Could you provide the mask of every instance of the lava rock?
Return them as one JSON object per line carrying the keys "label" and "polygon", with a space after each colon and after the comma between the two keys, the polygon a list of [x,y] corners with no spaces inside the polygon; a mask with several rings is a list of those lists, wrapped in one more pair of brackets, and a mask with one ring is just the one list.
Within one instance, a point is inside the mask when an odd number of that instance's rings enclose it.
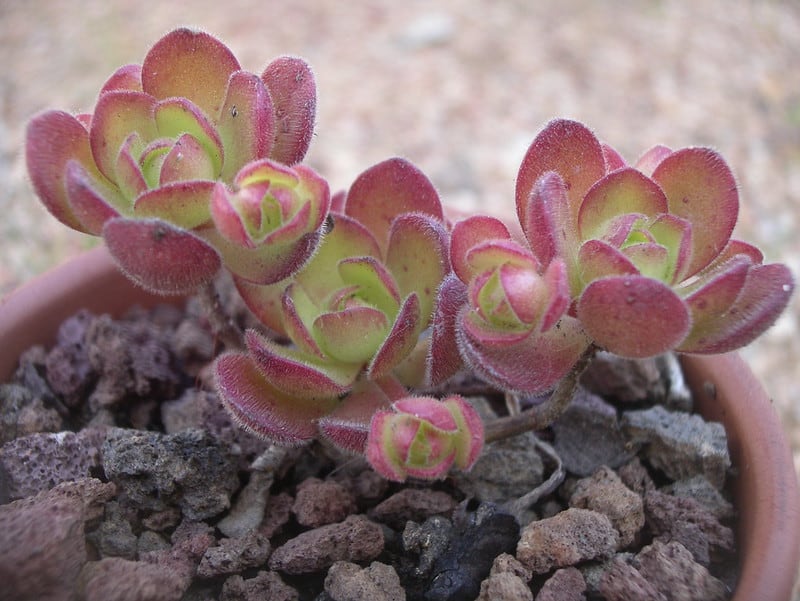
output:
{"label": "lava rock", "polygon": [[324,589],[333,601],[354,601],[363,599],[373,601],[405,601],[406,597],[405,591],[401,585],[399,577],[393,567],[379,562],[372,562],[368,567],[362,568],[358,565],[350,562],[338,561],[331,566],[324,581]]}
{"label": "lava rock", "polygon": [[224,601],[298,601],[299,597],[297,591],[285,583],[275,571],[260,571],[254,578],[245,579],[237,574],[227,579],[223,585],[219,600]]}
{"label": "lava rock", "polygon": [[292,509],[299,524],[308,527],[317,527],[338,522],[357,511],[355,497],[350,491],[336,481],[325,481],[315,478],[307,478],[297,488],[295,499]]}
{"label": "lava rock", "polygon": [[531,572],[525,568],[511,555],[504,553],[495,558],[489,576],[481,584],[480,593],[476,601],[533,601],[533,594],[528,584],[532,576]]}
{"label": "lava rock", "polygon": [[570,566],[583,561],[608,558],[612,556],[618,544],[618,534],[608,517],[601,513],[585,509],[571,508],[553,517],[529,523],[523,530],[516,552],[517,559],[535,574],[544,574],[555,568]]}
{"label": "lava rock", "polygon": [[489,575],[495,556],[513,551],[517,544],[520,527],[515,517],[499,510],[492,504],[481,504],[475,512],[469,515],[465,524],[457,524],[447,550],[435,559],[431,572],[431,581],[424,597],[429,601],[470,601],[476,598],[480,591],[481,582]]}
{"label": "lava rock", "polygon": [[115,494],[115,485],[94,479],[84,479],[61,484],[37,495],[0,506],[0,579],[4,598],[18,601],[61,600],[68,601],[74,598],[74,588],[81,569],[88,558],[84,533],[86,523],[98,519],[102,514],[102,505]]}
{"label": "lava rock", "polygon": [[656,486],[646,467],[641,462],[636,456],[632,460],[616,470],[618,475],[624,484],[631,490],[643,497],[648,492],[652,490],[656,490]]}
{"label": "lava rock", "polygon": [[404,488],[379,504],[368,513],[370,517],[398,529],[403,528],[407,521],[420,522],[433,515],[449,515],[456,506],[456,501],[447,493],[426,488],[422,489]]}
{"label": "lava rock", "polygon": [[640,572],[621,558],[616,557],[608,562],[607,568],[600,580],[598,590],[607,601],[629,601],[634,599],[638,601],[667,601],[667,597],[656,589],[654,585],[648,582]]}
{"label": "lava rock", "polygon": [[616,409],[598,396],[579,387],[574,398],[566,410],[552,425],[554,436],[553,447],[561,459],[566,470],[581,477],[589,476],[604,464],[615,469],[631,459],[632,452],[618,422]]}
{"label": "lava rock", "polygon": [[419,579],[428,577],[437,558],[447,550],[452,534],[452,523],[446,518],[439,516],[432,516],[420,524],[411,521],[407,522],[402,534],[402,542],[404,550],[418,554],[418,562],[413,575]]}
{"label": "lava rock", "polygon": [[728,591],[724,584],[712,576],[707,569],[694,561],[690,552],[678,542],[663,543],[659,541],[655,541],[638,553],[633,563],[643,577],[668,599],[680,599],[684,601],[721,601],[728,598]]}
{"label": "lava rock", "polygon": [[216,440],[203,430],[187,430],[171,435],[133,430],[112,429],[102,447],[103,465],[106,476],[120,487],[126,497],[143,509],[161,511],[172,505],[178,505],[187,518],[201,520],[217,515],[230,505],[230,497],[239,485],[234,459]]}
{"label": "lava rock", "polygon": [[577,568],[571,567],[558,569],[544,584],[535,598],[536,601],[584,601],[586,588],[586,583],[582,574]]}
{"label": "lava rock", "polygon": [[102,557],[120,557],[133,560],[137,555],[137,537],[133,532],[131,524],[117,501],[110,501],[105,507],[104,518],[99,527],[87,535],[87,539],[91,541]]}
{"label": "lava rock", "polygon": [[657,358],[637,359],[629,359],[605,352],[598,352],[580,378],[580,384],[595,394],[622,403],[630,403],[646,401],[660,401],[666,397],[667,389],[662,377]]}
{"label": "lava rock", "polygon": [[263,565],[268,559],[271,549],[269,541],[262,535],[256,532],[252,532],[240,538],[225,538],[220,540],[218,545],[209,547],[206,551],[197,570],[197,574],[202,578],[211,578],[219,575],[240,573],[246,569]]}
{"label": "lava rock", "polygon": [[381,526],[362,515],[351,515],[342,522],[323,526],[303,533],[291,539],[275,550],[269,560],[269,568],[289,574],[302,574],[316,572],[328,567],[337,561],[369,561],[377,558],[384,548],[384,536]]}
{"label": "lava rock", "polygon": [[189,586],[190,580],[185,575],[177,573],[159,565],[138,561],[132,561],[121,558],[105,558],[95,562],[89,562],[81,572],[82,599],[86,601],[129,601],[133,599],[145,599],[149,601],[179,601]]}
{"label": "lava rock", "polygon": [[703,476],[696,476],[688,479],[676,481],[660,490],[674,497],[693,499],[718,520],[731,519],[735,513],[733,504],[727,499]]}
{"label": "lava rock", "polygon": [[32,392],[28,387],[17,384],[0,384],[0,445],[4,444],[17,438],[38,432],[58,432],[64,429],[64,422],[58,411],[54,408],[46,405],[43,399]]}
{"label": "lava rock", "polygon": [[646,444],[645,452],[647,459],[653,467],[662,471],[673,480],[679,480],[703,474],[718,490],[723,487],[727,471],[731,465],[724,428],[721,423],[705,422],[700,415],[669,411],[661,406],[655,406],[649,409],[625,412],[621,420],[623,429],[634,443]]}
{"label": "lava rock", "polygon": [[602,467],[590,477],[579,480],[576,484],[569,501],[571,507],[590,509],[605,514],[619,533],[618,548],[625,548],[632,544],[645,523],[644,505],[641,496],[627,488],[616,473],[608,467]]}

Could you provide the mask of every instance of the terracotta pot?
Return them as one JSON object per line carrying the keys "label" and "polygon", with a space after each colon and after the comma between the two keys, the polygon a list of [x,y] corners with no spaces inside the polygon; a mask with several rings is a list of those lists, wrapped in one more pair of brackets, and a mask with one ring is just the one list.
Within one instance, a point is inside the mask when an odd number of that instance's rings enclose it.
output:
{"label": "terracotta pot", "polygon": [[[732,460],[739,474],[735,484],[735,500],[739,513],[738,528],[741,569],[740,581],[734,597],[734,601],[785,601],[790,599],[800,557],[800,497],[792,458],[780,421],[762,387],[741,358],[734,354],[712,357],[683,357],[682,362],[700,412],[706,417],[724,423],[728,434]],[[133,305],[152,306],[166,300],[135,287],[118,272],[104,248],[100,247],[72,260],[25,285],[0,302],[0,381],[7,380],[16,368],[18,355],[32,345],[53,343],[58,324],[81,308],[118,315]]]}

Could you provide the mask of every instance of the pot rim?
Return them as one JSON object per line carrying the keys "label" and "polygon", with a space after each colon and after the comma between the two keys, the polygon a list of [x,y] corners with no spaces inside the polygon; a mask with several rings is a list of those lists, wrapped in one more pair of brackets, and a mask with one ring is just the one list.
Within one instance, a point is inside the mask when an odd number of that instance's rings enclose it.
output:
{"label": "pot rim", "polygon": [[[686,378],[694,394],[696,407],[706,418],[722,422],[725,426],[733,463],[738,469],[734,490],[737,507],[749,509],[736,521],[740,559],[740,574],[733,601],[789,601],[800,561],[800,496],[792,455],[780,420],[762,386],[737,352],[714,356],[680,356]],[[81,309],[118,316],[133,306],[151,307],[159,303],[179,303],[182,297],[161,297],[138,287],[121,274],[103,245],[71,259],[30,281],[0,300],[0,382],[9,379],[15,370],[19,354],[35,344],[53,344],[59,323]]]}

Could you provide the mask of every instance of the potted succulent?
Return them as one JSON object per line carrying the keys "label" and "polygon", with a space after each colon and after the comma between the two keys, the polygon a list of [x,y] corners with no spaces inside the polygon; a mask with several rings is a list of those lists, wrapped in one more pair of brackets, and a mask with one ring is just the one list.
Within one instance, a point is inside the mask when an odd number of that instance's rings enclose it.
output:
{"label": "potted succulent", "polygon": [[[470,470],[486,443],[551,425],[567,408],[581,374],[599,349],[633,359],[680,352],[702,411],[726,423],[740,475],[739,493],[763,485],[784,487],[742,502],[743,575],[735,599],[785,597],[798,559],[796,482],[779,425],[758,387],[744,371],[744,385],[758,396],[747,400],[760,425],[750,434],[728,377],[743,369],[737,357],[704,358],[742,348],[768,328],[786,307],[795,285],[786,265],[766,263],[756,247],[731,238],[740,203],[734,178],[723,158],[711,149],[653,147],[631,165],[580,122],[554,119],[535,137],[521,164],[516,187],[517,224],[510,224],[488,215],[452,216],[423,172],[404,159],[392,158],[366,169],[345,192],[331,194],[324,177],[302,163],[313,133],[316,91],[311,69],[300,59],[281,57],[258,76],[243,70],[225,45],[206,33],[179,28],[155,43],[141,65],[122,66],[105,82],[91,116],[48,111],[33,118],[27,132],[26,162],[36,194],[55,217],[72,228],[103,237],[107,250],[94,250],[81,278],[61,285],[60,311],[84,306],[118,312],[136,300],[153,304],[159,295],[200,295],[214,330],[227,347],[213,365],[218,396],[237,424],[276,444],[297,446],[321,439],[346,452],[364,456],[377,473],[391,481],[444,479],[452,469]],[[469,401],[458,394],[440,393],[451,378],[466,370],[505,393],[512,411],[505,417],[484,421]],[[222,308],[213,286],[224,270],[261,327],[241,333]],[[18,313],[36,294],[23,290],[5,303],[0,331],[22,333],[23,342],[11,344],[15,353],[46,336]],[[764,593],[763,553],[782,554],[781,577],[765,579],[776,591]],[[788,504],[781,518],[763,517],[767,499]],[[93,294],[112,290],[120,300],[110,307],[95,305]],[[9,374],[16,359],[6,348],[0,373]],[[767,543],[750,540],[770,520]],[[772,466],[751,468],[750,462],[761,452]],[[546,399],[527,409],[524,400],[539,395]],[[89,301],[77,300],[83,287],[91,291]],[[102,280],[85,281],[95,268]]]}

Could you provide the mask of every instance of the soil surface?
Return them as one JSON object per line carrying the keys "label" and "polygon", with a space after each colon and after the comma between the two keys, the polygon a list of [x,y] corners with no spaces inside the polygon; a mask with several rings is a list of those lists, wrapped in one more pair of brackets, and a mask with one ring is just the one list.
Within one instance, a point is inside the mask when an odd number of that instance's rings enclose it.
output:
{"label": "soil surface", "polygon": [[[83,312],[63,322],[54,348],[34,347],[24,354],[12,383],[0,385],[0,554],[0,572],[5,598],[100,601],[146,598],[156,601],[253,601],[260,599],[339,601],[350,599],[433,601],[590,598],[611,600],[634,598],[724,601],[735,586],[734,508],[728,500],[727,480],[731,466],[723,427],[690,413],[691,401],[672,356],[634,363],[602,354],[592,363],[570,408],[550,429],[489,444],[470,473],[453,473],[442,482],[389,483],[373,472],[362,458],[346,456],[319,442],[300,449],[279,448],[254,438],[233,425],[214,392],[208,363],[218,349],[192,302],[187,315],[173,306],[135,312],[122,321]],[[489,420],[504,406],[502,395],[464,376],[450,384],[449,391],[484,391],[468,400]]]}

